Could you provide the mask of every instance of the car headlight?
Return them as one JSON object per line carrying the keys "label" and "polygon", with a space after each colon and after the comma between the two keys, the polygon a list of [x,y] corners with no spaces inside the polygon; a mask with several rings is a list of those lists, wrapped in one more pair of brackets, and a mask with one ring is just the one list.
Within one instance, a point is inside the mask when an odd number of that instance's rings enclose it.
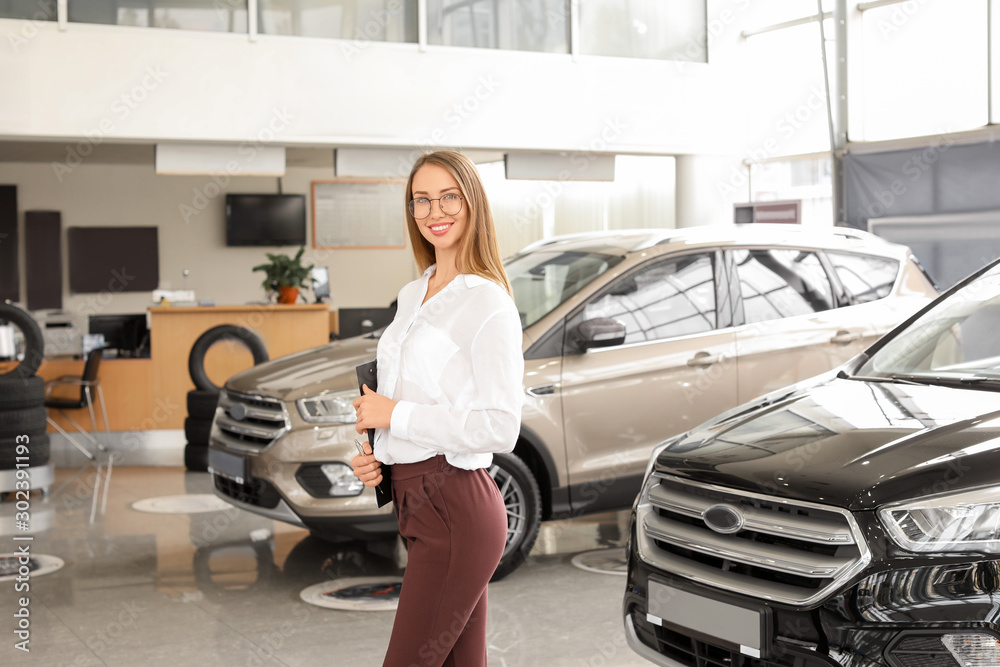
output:
{"label": "car headlight", "polygon": [[878,511],[879,516],[894,541],[904,549],[915,552],[977,552],[1000,553],[1000,487],[992,487],[887,506]]}
{"label": "car headlight", "polygon": [[322,394],[317,396],[300,399],[296,402],[301,417],[306,421],[312,423],[356,423],[356,415],[353,405],[353,400],[358,397],[358,392],[354,389]]}

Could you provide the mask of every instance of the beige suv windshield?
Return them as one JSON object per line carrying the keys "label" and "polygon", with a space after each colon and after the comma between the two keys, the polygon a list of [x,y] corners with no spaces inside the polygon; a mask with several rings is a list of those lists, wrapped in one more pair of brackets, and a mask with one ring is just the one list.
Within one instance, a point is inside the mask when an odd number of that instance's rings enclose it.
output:
{"label": "beige suv windshield", "polygon": [[602,274],[621,261],[621,257],[596,253],[578,252],[533,252],[511,258],[505,266],[524,328],[531,326]]}

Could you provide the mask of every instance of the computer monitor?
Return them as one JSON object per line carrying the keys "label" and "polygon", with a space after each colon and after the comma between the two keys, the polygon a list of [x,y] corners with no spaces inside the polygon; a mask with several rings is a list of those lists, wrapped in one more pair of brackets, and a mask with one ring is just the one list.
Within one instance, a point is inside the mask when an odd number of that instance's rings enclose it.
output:
{"label": "computer monitor", "polygon": [[338,334],[340,338],[347,338],[365,334],[385,326],[391,322],[395,314],[395,304],[387,308],[342,308],[338,310]]}
{"label": "computer monitor", "polygon": [[312,287],[316,299],[316,303],[320,303],[325,299],[330,299],[329,271],[327,267],[313,267],[311,270]]}
{"label": "computer monitor", "polygon": [[117,350],[118,357],[148,357],[150,352],[149,347],[149,334],[146,322],[146,314],[136,314],[91,315],[89,319],[89,333],[94,334],[99,333],[104,335],[105,347]]}

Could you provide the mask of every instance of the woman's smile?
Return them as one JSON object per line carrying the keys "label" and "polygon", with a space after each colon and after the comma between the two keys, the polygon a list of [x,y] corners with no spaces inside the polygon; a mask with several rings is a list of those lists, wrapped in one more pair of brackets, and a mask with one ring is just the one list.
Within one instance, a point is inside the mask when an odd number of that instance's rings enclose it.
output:
{"label": "woman's smile", "polygon": [[432,225],[428,225],[432,233],[436,236],[441,236],[445,234],[450,230],[454,223],[448,222],[443,223],[437,223]]}

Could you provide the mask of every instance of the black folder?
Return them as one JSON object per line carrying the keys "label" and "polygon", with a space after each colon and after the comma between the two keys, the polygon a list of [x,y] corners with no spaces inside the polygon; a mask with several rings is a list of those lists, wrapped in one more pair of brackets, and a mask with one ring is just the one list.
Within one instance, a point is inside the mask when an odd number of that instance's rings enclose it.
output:
{"label": "black folder", "polygon": [[[362,384],[366,386],[373,391],[377,391],[377,364],[376,359],[356,366],[359,390],[363,394]],[[381,467],[382,481],[375,489],[378,507],[382,507],[392,500],[391,489],[391,466],[383,463]],[[368,429],[367,434],[369,443],[374,453],[375,429]]]}

